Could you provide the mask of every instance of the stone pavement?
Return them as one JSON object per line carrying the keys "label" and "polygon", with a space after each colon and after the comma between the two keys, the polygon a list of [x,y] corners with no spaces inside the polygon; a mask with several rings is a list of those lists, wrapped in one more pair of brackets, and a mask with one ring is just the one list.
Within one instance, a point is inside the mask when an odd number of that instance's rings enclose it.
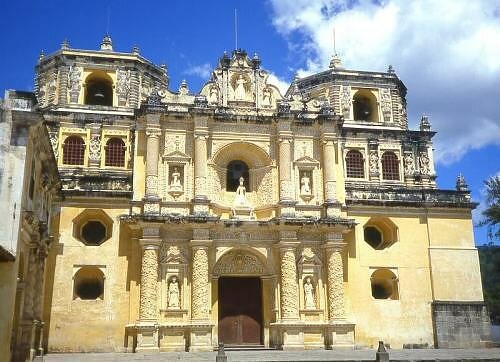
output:
{"label": "stone pavement", "polygon": [[[244,362],[255,361],[375,361],[375,350],[333,351],[318,350],[304,351],[288,351],[264,350],[262,351],[225,351],[229,361],[240,361]],[[43,357],[43,361],[52,362],[104,362],[127,361],[215,361],[216,352],[170,352],[168,353],[147,354],[141,353],[84,353],[62,354],[49,354]],[[493,348],[489,349],[423,349],[389,350],[390,361],[438,361],[442,362],[453,361],[493,361],[500,362],[500,348]]]}

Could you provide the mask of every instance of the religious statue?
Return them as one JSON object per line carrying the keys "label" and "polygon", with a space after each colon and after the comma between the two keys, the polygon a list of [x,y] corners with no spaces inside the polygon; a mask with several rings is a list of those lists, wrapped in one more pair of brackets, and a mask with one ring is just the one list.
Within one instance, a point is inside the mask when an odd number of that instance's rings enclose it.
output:
{"label": "religious statue", "polygon": [[307,277],[304,286],[304,299],[305,309],[316,309],[316,307],[314,299],[314,287],[311,281],[311,277]]}
{"label": "religious statue", "polygon": [[168,286],[168,308],[180,308],[180,297],[178,281],[176,276],[173,276]]}
{"label": "religious statue", "polygon": [[210,89],[209,99],[209,103],[214,104],[218,103],[218,91],[216,86],[212,86]]}
{"label": "religious statue", "polygon": [[271,106],[271,102],[272,92],[270,88],[269,87],[265,87],[263,91],[263,96],[262,105],[265,106]]}
{"label": "religious statue", "polygon": [[240,176],[239,181],[239,185],[236,191],[236,196],[234,201],[234,205],[237,206],[247,206],[246,193],[246,188],[244,185],[244,178]]}
{"label": "religious statue", "polygon": [[171,176],[170,189],[175,190],[182,190],[182,185],[180,177],[181,175],[176,166],[175,168],[174,166],[173,171]]}
{"label": "religious statue", "polygon": [[246,96],[245,85],[246,81],[241,74],[240,74],[237,80],[236,79],[235,95],[235,99],[238,100],[245,100]]}
{"label": "religious statue", "polygon": [[301,183],[300,194],[303,195],[311,195],[310,178],[308,174],[306,173],[304,173],[301,178]]}

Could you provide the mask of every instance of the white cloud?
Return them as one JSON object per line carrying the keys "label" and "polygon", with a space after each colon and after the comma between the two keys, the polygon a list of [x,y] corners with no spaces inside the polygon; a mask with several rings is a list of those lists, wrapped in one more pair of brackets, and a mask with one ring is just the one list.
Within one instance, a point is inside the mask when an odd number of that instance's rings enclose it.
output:
{"label": "white cloud", "polygon": [[212,66],[208,63],[203,63],[205,64],[191,66],[184,71],[185,74],[190,75],[194,75],[206,80],[210,77],[212,70]]}
{"label": "white cloud", "polygon": [[433,128],[439,132],[435,139],[437,161],[443,163],[455,162],[468,150],[494,143],[500,144],[500,117],[496,107],[500,84],[500,31],[499,2],[488,0],[469,1],[465,0],[421,0],[417,1],[397,0],[382,1],[364,0],[270,0],[274,14],[273,21],[277,31],[288,39],[291,50],[304,55],[305,69],[297,69],[300,76],[326,69],[333,51],[333,28],[335,24],[337,52],[341,55],[345,68],[367,70],[385,70],[388,64],[393,64],[398,74],[408,87],[408,100],[411,123],[415,127],[421,113],[429,114]]}
{"label": "white cloud", "polygon": [[285,94],[290,84],[291,83],[277,76],[277,75],[271,72],[268,72],[269,76],[266,82],[275,86],[280,90],[282,96]]}

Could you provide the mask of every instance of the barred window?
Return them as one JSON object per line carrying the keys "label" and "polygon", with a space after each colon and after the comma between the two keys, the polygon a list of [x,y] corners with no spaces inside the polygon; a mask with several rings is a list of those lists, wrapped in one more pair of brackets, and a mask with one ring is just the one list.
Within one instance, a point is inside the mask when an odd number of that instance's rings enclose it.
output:
{"label": "barred window", "polygon": [[397,157],[394,152],[385,152],[382,156],[382,178],[385,180],[400,180],[399,171],[399,162]]}
{"label": "barred window", "polygon": [[69,136],[65,141],[63,147],[63,164],[72,165],[83,165],[84,163],[85,147],[85,143],[81,136]]}
{"label": "barred window", "polygon": [[122,139],[118,138],[112,138],[108,140],[108,141],[105,147],[105,166],[121,167],[125,167],[125,144]]}
{"label": "barred window", "polygon": [[348,178],[364,178],[364,161],[363,156],[360,151],[354,150],[349,150],[346,155],[346,172]]}

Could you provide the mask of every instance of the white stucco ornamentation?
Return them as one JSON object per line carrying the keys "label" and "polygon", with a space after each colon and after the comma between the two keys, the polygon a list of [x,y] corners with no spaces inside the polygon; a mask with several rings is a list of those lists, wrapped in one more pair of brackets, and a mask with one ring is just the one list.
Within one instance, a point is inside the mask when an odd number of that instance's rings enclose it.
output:
{"label": "white stucco ornamentation", "polygon": [[209,310],[208,278],[208,251],[207,247],[195,246],[197,247],[193,247],[192,268],[192,300],[191,304],[192,310],[192,320],[207,320],[209,316],[208,314]]}

